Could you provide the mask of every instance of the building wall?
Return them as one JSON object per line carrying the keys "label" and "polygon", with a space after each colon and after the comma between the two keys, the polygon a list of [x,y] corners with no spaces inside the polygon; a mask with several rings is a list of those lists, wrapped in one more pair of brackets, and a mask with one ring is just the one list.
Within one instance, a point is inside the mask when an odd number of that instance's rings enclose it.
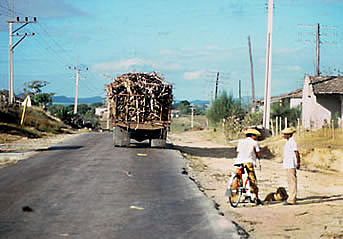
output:
{"label": "building wall", "polygon": [[302,115],[303,126],[307,129],[312,128],[317,129],[323,126],[325,119],[329,122],[334,119],[337,112],[339,117],[343,116],[342,115],[342,102],[340,96],[328,95],[314,95],[313,89],[310,81],[309,76],[306,76],[303,90]]}
{"label": "building wall", "polygon": [[302,98],[291,98],[290,101],[290,108],[295,108],[300,105],[302,104]]}
{"label": "building wall", "polygon": [[336,118],[336,116],[341,117],[341,101],[339,96],[327,95],[318,95],[317,97],[317,101],[319,105],[323,108],[323,111],[328,111],[330,114],[330,118],[326,119],[328,120],[331,119],[331,120]]}
{"label": "building wall", "polygon": [[315,101],[313,91],[311,86],[310,88],[310,79],[308,75],[306,75],[304,82],[303,92],[302,105],[302,123],[304,128],[308,129],[311,127],[311,123],[312,107],[314,105]]}
{"label": "building wall", "polygon": [[316,102],[315,102],[313,107],[313,111],[311,114],[311,119],[313,123],[312,127],[316,129],[322,127],[324,123],[324,121],[330,122],[330,121],[332,117],[332,111],[334,111],[334,107],[329,107],[329,103],[334,104],[334,99],[327,97],[319,95],[317,95],[316,97],[315,95]]}
{"label": "building wall", "polygon": [[100,116],[102,116],[107,110],[107,108],[96,108],[95,111],[95,115]]}

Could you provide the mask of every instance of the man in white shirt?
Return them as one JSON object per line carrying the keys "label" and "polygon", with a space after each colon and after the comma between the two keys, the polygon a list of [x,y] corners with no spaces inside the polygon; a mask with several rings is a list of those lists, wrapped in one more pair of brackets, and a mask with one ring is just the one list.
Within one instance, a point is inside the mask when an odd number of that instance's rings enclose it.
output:
{"label": "man in white shirt", "polygon": [[246,136],[247,137],[239,141],[236,152],[237,153],[237,157],[234,163],[235,164],[243,164],[244,166],[248,171],[248,176],[250,183],[250,190],[253,195],[254,193],[256,197],[256,201],[255,201],[257,205],[261,205],[263,204],[259,198],[258,197],[258,192],[257,181],[255,172],[254,167],[256,164],[256,159],[257,157],[260,161],[261,156],[260,153],[260,148],[256,140],[257,136],[261,136],[260,132],[254,129],[247,129],[247,130],[243,132]]}
{"label": "man in white shirt", "polygon": [[283,168],[287,169],[288,187],[289,195],[288,199],[284,203],[284,205],[295,205],[296,203],[297,185],[297,180],[296,169],[300,169],[300,155],[298,149],[297,143],[295,141],[293,137],[292,137],[295,131],[293,128],[287,128],[282,131],[283,135],[283,136],[287,141],[284,147],[283,164]]}

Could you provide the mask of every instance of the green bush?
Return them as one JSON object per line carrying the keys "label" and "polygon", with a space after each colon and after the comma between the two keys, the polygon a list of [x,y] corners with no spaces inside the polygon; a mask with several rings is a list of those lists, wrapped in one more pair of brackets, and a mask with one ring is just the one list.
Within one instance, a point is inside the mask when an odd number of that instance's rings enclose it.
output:
{"label": "green bush", "polygon": [[232,95],[228,95],[225,90],[213,103],[207,112],[207,116],[211,123],[217,124],[230,116],[234,116],[240,118],[244,115],[244,111],[241,107],[239,100],[235,100]]}

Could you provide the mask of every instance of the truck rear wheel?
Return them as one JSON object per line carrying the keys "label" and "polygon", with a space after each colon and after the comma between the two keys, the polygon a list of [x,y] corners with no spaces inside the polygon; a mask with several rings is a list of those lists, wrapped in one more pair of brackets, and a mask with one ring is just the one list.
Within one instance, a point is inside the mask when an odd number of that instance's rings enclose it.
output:
{"label": "truck rear wheel", "polygon": [[150,146],[152,147],[156,147],[165,148],[166,146],[167,130],[165,129],[161,129],[160,133],[159,138],[155,139],[151,139],[150,142]]}
{"label": "truck rear wheel", "polygon": [[130,136],[128,132],[124,129],[120,127],[114,127],[113,130],[113,143],[115,148],[117,146],[122,147],[129,146],[130,144]]}

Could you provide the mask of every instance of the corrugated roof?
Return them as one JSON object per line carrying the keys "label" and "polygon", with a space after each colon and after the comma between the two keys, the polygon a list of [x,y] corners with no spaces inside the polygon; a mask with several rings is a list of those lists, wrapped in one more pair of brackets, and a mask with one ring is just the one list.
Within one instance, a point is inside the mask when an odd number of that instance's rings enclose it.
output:
{"label": "corrugated roof", "polygon": [[341,76],[310,76],[310,83],[312,84],[313,88],[314,94],[343,94],[343,77]]}
{"label": "corrugated roof", "polygon": [[293,98],[302,98],[302,93],[303,89],[301,88],[296,90],[295,90],[291,92],[287,93],[277,96],[273,96],[272,99],[278,99]]}
{"label": "corrugated roof", "polygon": [[[302,94],[303,89],[301,88],[296,90],[295,90],[291,92],[287,93],[277,96],[272,96],[271,99],[271,103],[277,102],[283,99],[294,98],[302,98],[303,92]],[[259,99],[261,100],[256,100],[256,103],[263,103],[264,101],[264,99]]]}

